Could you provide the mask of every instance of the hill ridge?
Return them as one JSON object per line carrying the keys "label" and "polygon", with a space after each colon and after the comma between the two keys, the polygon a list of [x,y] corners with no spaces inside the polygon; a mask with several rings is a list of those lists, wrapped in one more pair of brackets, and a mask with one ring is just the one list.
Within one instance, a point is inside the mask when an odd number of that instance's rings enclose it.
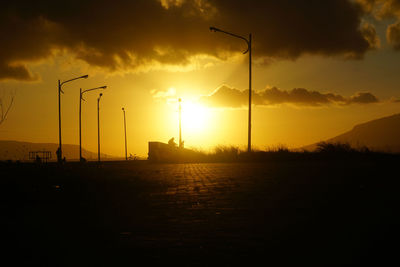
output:
{"label": "hill ridge", "polygon": [[[339,143],[348,143],[355,148],[359,148],[365,146],[374,151],[388,152],[393,153],[400,153],[400,113],[387,116],[362,123],[357,124],[350,130],[327,140],[324,142]],[[317,149],[317,143],[316,143],[302,147],[301,149],[311,151]]]}
{"label": "hill ridge", "polygon": [[[51,160],[56,160],[56,151],[58,147],[58,144],[49,142],[42,143],[30,142],[26,141],[8,140],[0,140],[0,160],[16,160],[29,161],[29,151],[41,151],[43,150],[51,152]],[[67,160],[79,160],[79,145],[73,144],[63,144],[63,156],[65,156]],[[82,147],[82,156],[88,160],[93,160],[97,159],[97,152],[93,152],[86,149]],[[101,153],[101,158],[118,158],[107,154]]]}

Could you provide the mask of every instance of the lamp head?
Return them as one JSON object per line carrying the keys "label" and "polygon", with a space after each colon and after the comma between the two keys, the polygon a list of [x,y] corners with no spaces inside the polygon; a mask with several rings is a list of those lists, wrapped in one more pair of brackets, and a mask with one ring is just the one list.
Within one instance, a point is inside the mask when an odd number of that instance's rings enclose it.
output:
{"label": "lamp head", "polygon": [[81,78],[87,79],[88,77],[88,75],[85,75],[80,77]]}
{"label": "lamp head", "polygon": [[104,94],[100,93],[99,96],[100,97]]}
{"label": "lamp head", "polygon": [[209,27],[210,31],[216,32],[220,30],[214,27]]}
{"label": "lamp head", "polygon": [[102,89],[106,89],[108,87],[106,86],[103,86],[98,88]]}

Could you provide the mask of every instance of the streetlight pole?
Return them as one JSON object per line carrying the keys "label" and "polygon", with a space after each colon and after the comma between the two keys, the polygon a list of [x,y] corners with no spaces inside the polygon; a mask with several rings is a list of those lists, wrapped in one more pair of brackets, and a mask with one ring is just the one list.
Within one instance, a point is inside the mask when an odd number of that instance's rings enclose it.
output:
{"label": "streetlight pole", "polygon": [[61,82],[62,81],[58,80],[58,108],[59,132],[59,147],[57,151],[57,159],[60,164],[62,161],[62,147],[61,128],[61,93],[63,93],[62,89],[62,85],[68,82],[70,82],[79,79],[84,78],[84,79],[88,78],[88,75],[84,75],[82,76],[68,80]]}
{"label": "streetlight pole", "polygon": [[181,127],[181,98],[179,98],[179,148],[183,148],[182,140]]}
{"label": "streetlight pole", "polygon": [[62,161],[62,146],[61,129],[61,91],[62,93],[61,87],[61,83],[59,79],[58,81],[58,112],[59,130],[59,146],[57,152],[57,157],[58,163],[61,163]]}
{"label": "streetlight pole", "polygon": [[82,100],[86,101],[83,98],[83,94],[89,91],[91,91],[101,89],[105,89],[108,87],[106,86],[102,86],[100,87],[93,88],[91,89],[87,89],[82,91],[82,88],[80,88],[80,92],[79,109],[79,158],[81,162],[83,161],[82,154],[82,149],[81,126],[81,106]]}
{"label": "streetlight pole", "polygon": [[97,112],[98,128],[98,161],[100,164],[100,128],[99,111],[99,105],[102,94],[103,93],[100,93],[98,98],[97,101]]}
{"label": "streetlight pole", "polygon": [[248,47],[248,48],[243,54],[249,53],[249,100],[248,125],[248,152],[251,152],[251,118],[252,88],[252,36],[250,32],[249,37],[248,39],[242,36],[231,33],[214,27],[213,27],[208,28],[212,31],[216,32],[220,32],[229,35],[243,40],[247,43]]}
{"label": "streetlight pole", "polygon": [[127,156],[127,142],[126,127],[126,119],[124,106],[122,109],[124,117],[124,125],[125,141],[125,156],[126,160],[128,159]]}

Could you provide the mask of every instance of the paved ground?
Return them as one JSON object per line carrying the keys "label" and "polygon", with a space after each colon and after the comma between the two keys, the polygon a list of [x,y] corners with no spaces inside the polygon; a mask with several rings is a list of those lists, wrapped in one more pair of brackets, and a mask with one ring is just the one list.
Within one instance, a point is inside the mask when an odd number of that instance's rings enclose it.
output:
{"label": "paved ground", "polygon": [[2,227],[9,249],[6,254],[17,264],[49,266],[132,266],[144,261],[148,265],[174,264],[179,265],[261,265],[328,265],[359,264],[369,262],[381,263],[396,258],[399,220],[397,213],[398,195],[398,183],[392,174],[399,162],[358,161],[354,162],[343,161],[315,162],[298,161],[292,162],[200,164],[107,163],[102,166],[73,164],[65,166],[61,169],[55,166],[9,166],[2,169],[1,194],[3,198],[1,208],[3,216]]}

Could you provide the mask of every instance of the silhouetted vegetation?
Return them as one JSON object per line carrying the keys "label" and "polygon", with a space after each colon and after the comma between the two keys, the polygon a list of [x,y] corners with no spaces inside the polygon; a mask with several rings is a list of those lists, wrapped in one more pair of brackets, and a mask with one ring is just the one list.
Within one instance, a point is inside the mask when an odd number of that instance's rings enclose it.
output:
{"label": "silhouetted vegetation", "polygon": [[[179,148],[176,144],[171,142],[168,146],[172,147],[170,153],[166,153],[162,150],[158,151],[163,156],[150,162],[175,163],[201,163],[224,162],[261,162],[275,160],[285,161],[290,160],[319,160],[332,159],[355,158],[380,158],[395,157],[399,154],[374,151],[365,146],[356,148],[347,143],[339,143],[321,142],[317,144],[317,149],[313,151],[301,150],[291,150],[283,145],[269,147],[264,150],[258,149],[253,149],[250,153],[243,149],[241,149],[237,146],[232,146],[220,145],[209,151],[205,151],[194,148],[194,149]],[[129,158],[145,160],[145,158],[139,158],[135,155]],[[12,160],[7,161],[12,162]]]}
{"label": "silhouetted vegetation", "polygon": [[353,147],[348,143],[332,142],[334,143],[328,142],[321,142],[317,144],[317,148],[316,151],[320,153],[367,153],[371,152],[368,147],[364,146],[359,148],[355,148]]}
{"label": "silhouetted vegetation", "polygon": [[313,160],[336,159],[340,159],[352,157],[390,157],[396,155],[376,151],[372,151],[366,147],[353,148],[349,143],[336,143],[322,142],[317,144],[317,149],[314,151],[308,151],[304,150],[300,151],[291,150],[285,146],[281,145],[274,147],[270,147],[265,150],[257,150],[255,149],[250,153],[235,146],[224,146],[220,145],[215,147],[211,152],[207,152],[194,149],[176,149],[177,153],[166,159],[157,161],[160,162],[233,162],[259,162],[273,160]]}

